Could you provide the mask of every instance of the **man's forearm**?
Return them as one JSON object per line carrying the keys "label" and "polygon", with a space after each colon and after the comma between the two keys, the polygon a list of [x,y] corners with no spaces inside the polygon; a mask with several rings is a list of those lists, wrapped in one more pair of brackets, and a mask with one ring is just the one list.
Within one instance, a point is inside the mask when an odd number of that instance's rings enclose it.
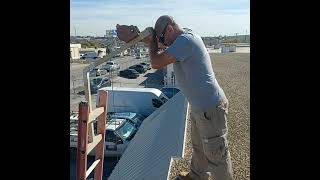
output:
{"label": "man's forearm", "polygon": [[158,52],[159,50],[158,42],[155,33],[153,33],[151,40],[149,44],[149,54],[151,62],[151,64],[152,68],[156,69],[160,69],[164,67],[169,64],[174,63],[176,62],[175,57],[165,54],[167,53],[162,52]]}
{"label": "man's forearm", "polygon": [[150,43],[149,44],[149,53],[151,60],[152,61],[157,55],[158,49],[158,45],[156,36],[155,31],[152,36],[153,36]]}

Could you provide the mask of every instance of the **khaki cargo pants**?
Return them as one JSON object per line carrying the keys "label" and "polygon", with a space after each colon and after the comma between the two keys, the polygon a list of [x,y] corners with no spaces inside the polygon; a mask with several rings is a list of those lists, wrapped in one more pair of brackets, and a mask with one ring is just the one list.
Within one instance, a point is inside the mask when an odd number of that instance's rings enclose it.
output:
{"label": "khaki cargo pants", "polygon": [[191,138],[193,147],[193,151],[191,163],[191,167],[190,176],[195,180],[201,180],[208,179],[208,173],[209,171],[215,180],[233,180],[233,174],[231,161],[230,154],[226,137],[227,135],[227,121],[228,107],[228,103],[229,102],[225,101],[220,103],[216,106],[204,111],[193,111],[191,108]]}

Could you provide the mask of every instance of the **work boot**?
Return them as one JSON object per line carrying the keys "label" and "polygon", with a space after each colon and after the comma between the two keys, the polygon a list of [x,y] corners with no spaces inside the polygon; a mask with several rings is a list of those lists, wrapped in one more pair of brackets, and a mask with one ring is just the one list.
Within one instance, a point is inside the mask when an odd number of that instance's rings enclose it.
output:
{"label": "work boot", "polygon": [[192,180],[191,176],[190,175],[188,172],[180,172],[180,173],[176,178],[175,180]]}

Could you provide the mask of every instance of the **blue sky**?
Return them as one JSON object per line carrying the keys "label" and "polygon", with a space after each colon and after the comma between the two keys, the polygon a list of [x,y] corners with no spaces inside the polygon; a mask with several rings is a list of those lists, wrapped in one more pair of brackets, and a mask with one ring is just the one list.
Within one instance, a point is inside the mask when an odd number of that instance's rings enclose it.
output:
{"label": "blue sky", "polygon": [[173,16],[177,23],[182,27],[190,28],[197,33],[202,36],[233,35],[236,33],[243,34],[247,31],[249,34],[250,30],[250,0],[175,0],[177,1],[169,0],[70,0],[70,35],[74,35],[76,30],[77,35],[81,35],[104,36],[106,29],[115,29],[116,24],[136,25],[141,31],[150,26],[153,27],[158,17],[165,14]]}

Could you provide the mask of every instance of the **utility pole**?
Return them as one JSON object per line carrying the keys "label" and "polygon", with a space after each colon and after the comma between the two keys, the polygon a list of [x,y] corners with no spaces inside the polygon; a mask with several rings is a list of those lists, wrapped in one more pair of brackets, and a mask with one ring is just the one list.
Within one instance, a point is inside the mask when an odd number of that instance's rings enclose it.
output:
{"label": "utility pole", "polygon": [[76,77],[72,76],[73,87],[73,91],[75,95],[75,85],[74,84],[75,78]]}
{"label": "utility pole", "polygon": [[247,34],[247,30],[246,28],[245,39],[245,43],[246,41]]}

